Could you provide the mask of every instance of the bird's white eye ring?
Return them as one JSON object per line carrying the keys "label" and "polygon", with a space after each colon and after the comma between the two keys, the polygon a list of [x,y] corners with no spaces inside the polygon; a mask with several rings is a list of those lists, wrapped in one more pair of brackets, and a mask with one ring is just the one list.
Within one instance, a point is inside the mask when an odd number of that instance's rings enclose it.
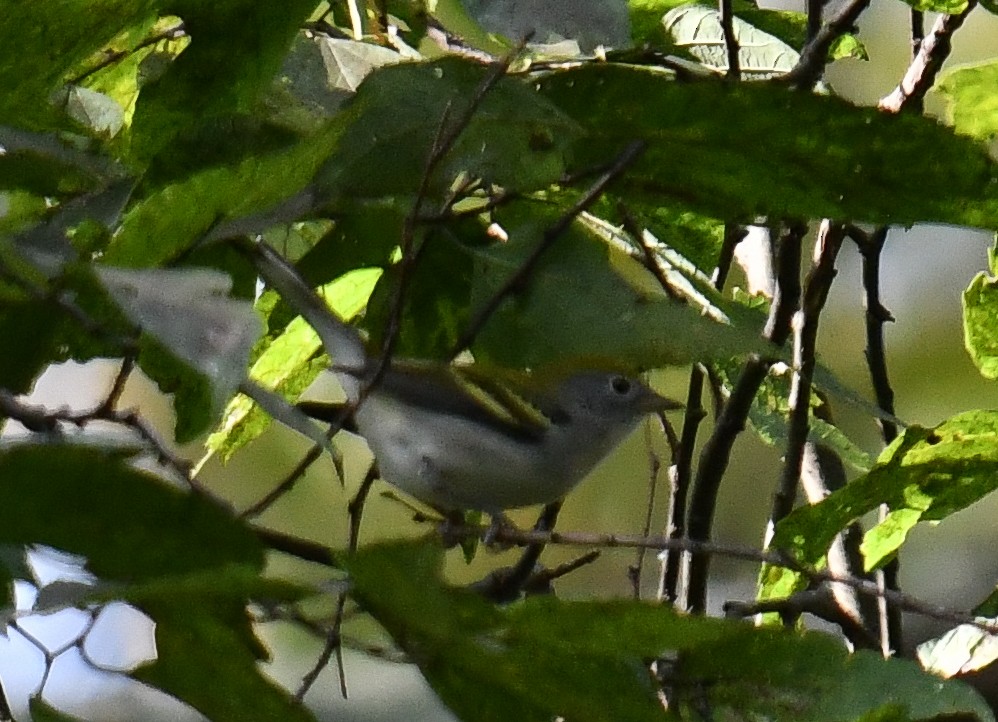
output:
{"label": "bird's white eye ring", "polygon": [[616,394],[625,395],[631,391],[632,385],[630,380],[623,376],[615,376],[610,380],[611,387]]}

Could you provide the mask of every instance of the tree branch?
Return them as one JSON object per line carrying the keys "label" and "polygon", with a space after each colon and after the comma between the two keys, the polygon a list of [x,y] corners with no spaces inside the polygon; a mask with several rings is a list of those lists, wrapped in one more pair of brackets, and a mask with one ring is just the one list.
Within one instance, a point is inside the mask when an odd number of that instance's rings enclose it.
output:
{"label": "tree branch", "polygon": [[832,18],[824,24],[814,37],[803,48],[796,66],[783,76],[777,78],[775,82],[785,83],[802,90],[810,90],[821,77],[828,62],[828,54],[833,43],[841,36],[852,31],[859,17],[872,0],[848,0]]}
{"label": "tree branch", "polygon": [[[721,481],[727,469],[735,439],[744,428],[754,398],[766,376],[772,361],[754,356],[746,362],[716,423],[713,431],[701,452],[689,508],[689,539],[698,543],[709,539]],[[802,224],[792,224],[779,241],[777,283],[768,321],[763,336],[776,345],[783,345],[790,333],[790,320],[799,302],[799,277],[801,244],[807,228]],[[690,558],[688,566],[687,585],[683,607],[691,612],[703,612],[706,607],[706,596],[710,559],[706,556]]]}
{"label": "tree branch", "polygon": [[969,14],[978,5],[978,0],[968,0],[967,8],[960,13],[953,15],[941,14],[937,19],[929,35],[920,40],[913,25],[912,43],[918,45],[917,51],[903,78],[892,92],[880,100],[878,107],[882,110],[894,113],[910,110],[914,112],[921,112],[925,95],[931,89],[942,66],[952,50],[951,39],[954,32],[961,27]]}

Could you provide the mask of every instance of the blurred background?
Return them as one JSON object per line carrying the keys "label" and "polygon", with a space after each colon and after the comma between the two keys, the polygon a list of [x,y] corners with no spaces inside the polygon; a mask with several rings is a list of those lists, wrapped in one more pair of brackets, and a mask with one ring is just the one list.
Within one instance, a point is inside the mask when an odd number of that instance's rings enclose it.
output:
{"label": "blurred background", "polygon": [[[883,302],[897,320],[886,328],[888,359],[900,419],[930,426],[959,411],[996,406],[998,390],[979,376],[963,349],[960,295],[975,274],[985,269],[992,233],[937,225],[891,231],[882,264]],[[983,552],[998,543],[998,499],[990,498],[936,526],[921,525],[912,535],[900,563],[903,589],[926,601],[968,609],[992,592],[998,573],[998,558]],[[348,651],[345,661],[349,699],[341,699],[335,667],[325,670],[306,700],[321,720],[451,720],[413,667]],[[198,720],[201,715],[123,676],[97,670],[74,650],[58,656],[46,680],[45,699],[69,713],[100,720]],[[649,490],[649,449],[642,429],[592,475],[567,501],[558,528],[567,531],[641,533]],[[346,501],[356,489],[369,458],[361,441],[344,437],[341,444],[348,453],[348,486],[341,490],[328,463],[317,463],[296,488],[261,517],[260,523],[339,548],[347,541]],[[475,0],[467,4],[489,28],[515,37],[523,34],[525,17],[537,23],[540,39],[549,33],[613,45],[627,39],[626,3],[601,0]],[[837,93],[857,103],[872,104],[892,90],[909,63],[908,6],[897,0],[876,3],[862,16],[859,33],[872,59],[841,61],[831,68],[827,78]],[[779,470],[779,450],[764,446],[749,431],[739,438],[724,485],[714,531],[718,541],[754,545],[761,540]],[[81,612],[67,611],[22,622],[50,650],[57,651],[91,625],[85,656],[106,667],[126,669],[155,655],[152,628],[141,615],[124,605],[111,605],[95,621]],[[821,360],[852,388],[870,397],[863,351],[865,340],[858,253],[847,243],[838,262],[839,273],[821,324]],[[211,461],[202,474],[207,484],[241,508],[259,499],[296,464],[308,445],[291,432],[275,428],[224,467]],[[86,408],[101,399],[118,364],[104,362],[53,368],[38,382],[33,400],[42,404]],[[557,592],[564,599],[627,596],[632,591],[626,568],[636,561],[634,550],[606,550],[598,561],[558,581]],[[15,632],[0,638],[0,677],[19,719],[27,719],[26,698],[41,683],[46,663],[38,648]],[[266,672],[293,690],[320,654],[322,642],[287,624],[263,624],[260,635],[274,654]],[[423,534],[402,505],[380,497],[376,486],[366,510],[361,542]],[[998,19],[978,8],[956,36],[948,66],[993,57]],[[714,561],[710,606],[715,613],[726,600],[752,598],[756,567],[719,558]],[[150,385],[135,377],[121,403],[137,407],[169,438],[172,426],[171,404]],[[471,565],[452,551],[446,572],[456,582],[469,582],[517,559],[515,554],[480,553]],[[873,455],[881,449],[878,429],[865,414],[841,405],[834,410],[846,434]],[[41,579],[85,576],[73,560],[41,554],[36,570]],[[274,572],[299,574],[318,582],[330,577],[324,570],[277,556],[272,561]],[[684,399],[688,368],[664,371],[657,380],[663,393]],[[905,628],[911,644],[943,631],[941,624],[909,616]],[[574,558],[581,550],[550,548],[542,559],[549,568]],[[352,619],[346,626],[347,635],[379,639],[372,624]],[[653,554],[644,560],[644,589],[653,591],[659,568]],[[35,591],[27,584],[17,586],[19,608],[30,608]],[[941,101],[929,95],[928,112],[942,113]],[[321,380],[308,395],[321,397],[330,382]],[[535,512],[516,514],[515,521],[531,525]],[[669,492],[661,479],[658,498],[663,503]],[[192,459],[201,456],[197,445],[184,450]],[[666,458],[660,441],[652,447]],[[728,286],[742,283],[736,274]]]}

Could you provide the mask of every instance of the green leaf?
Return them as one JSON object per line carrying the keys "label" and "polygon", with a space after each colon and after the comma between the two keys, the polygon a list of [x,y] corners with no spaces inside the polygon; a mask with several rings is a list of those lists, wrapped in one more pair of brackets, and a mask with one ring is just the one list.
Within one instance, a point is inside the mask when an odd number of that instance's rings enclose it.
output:
{"label": "green leaf", "polygon": [[[673,37],[677,44],[705,65],[722,73],[728,70],[728,61],[724,35],[716,7],[688,4],[671,10],[663,18],[663,26]],[[797,51],[776,37],[760,30],[738,17],[733,17],[734,35],[740,46],[738,55],[740,72],[747,79],[763,79],[786,73],[795,66],[799,58]]]}
{"label": "green leaf", "polygon": [[[677,83],[654,69],[595,64],[547,76],[538,82],[539,91],[585,128],[588,137],[574,144],[570,173],[604,165],[637,138],[649,142],[648,150],[614,185],[615,193],[669,200],[718,219],[743,221],[761,215],[777,217],[838,217],[881,223],[907,223],[931,220],[986,227],[998,226],[998,170],[981,147],[927,119],[907,114],[888,115],[832,98],[798,93],[769,84]],[[911,162],[897,165],[898,156]]]}
{"label": "green leaf", "polygon": [[[716,321],[689,306],[671,301],[643,265],[604,237],[592,224],[577,219],[550,245],[520,289],[505,300],[485,324],[472,347],[477,359],[508,368],[534,368],[551,365],[640,368],[741,354],[764,347],[755,330]],[[509,239],[497,243],[486,234],[487,221],[476,219],[429,237],[419,262],[408,280],[406,313],[400,330],[398,352],[403,356],[446,359],[473,316],[487,305],[541,243],[561,215],[557,207],[535,202],[514,202],[496,210],[491,218]],[[394,276],[386,275],[374,294],[366,320],[372,329],[372,340],[377,346],[391,307]]]}
{"label": "green leaf", "polygon": [[[917,657],[923,668],[942,677],[949,678],[959,675],[966,675],[984,668],[998,660],[998,637],[970,624],[963,624],[952,629],[941,636],[919,644],[916,651]],[[980,618],[981,622],[994,624],[994,619]]]}
{"label": "green leaf", "polygon": [[849,34],[845,34],[840,36],[834,41],[829,49],[829,57],[833,60],[837,60],[849,58],[866,61],[870,59],[865,46],[855,35]]}
{"label": "green leaf", "polygon": [[29,708],[33,722],[84,722],[81,718],[70,715],[60,711],[46,702],[40,696],[31,696],[29,699]]}
{"label": "green leaf", "polygon": [[800,507],[777,525],[772,547],[789,550],[804,564],[815,564],[822,558],[835,535],[849,524],[885,502],[892,510],[887,520],[867,531],[862,547],[867,569],[876,568],[894,553],[916,522],[940,520],[976,502],[998,487],[998,411],[969,411],[951,418],[933,429],[910,427],[883,453],[873,469],[817,504]]}
{"label": "green leaf", "polygon": [[282,720],[306,722],[314,720],[310,712],[264,674],[257,663],[267,658],[267,652],[255,635],[246,610],[248,598],[287,601],[299,598],[303,591],[290,585],[259,579],[258,569],[231,567],[180,579],[162,579],[126,593],[124,597],[150,616],[156,623],[156,660],[133,671],[131,676],[166,692],[191,705],[212,720]]}
{"label": "green leaf", "polygon": [[998,97],[993,91],[998,78],[998,62],[991,60],[979,63],[955,67],[942,74],[936,86],[946,103],[946,120],[959,132],[983,140],[991,140],[998,132]]}
{"label": "green leaf", "polygon": [[187,34],[196,39],[181,53],[160,78],[143,89],[136,103],[131,129],[131,152],[142,162],[150,160],[161,151],[176,154],[170,144],[176,139],[185,137],[223,117],[248,110],[276,73],[298,30],[315,6],[314,0],[297,0],[279,3],[261,3],[250,0],[230,0],[216,3],[185,2],[171,11],[182,16]]}
{"label": "green leaf", "polygon": [[953,15],[961,13],[966,9],[968,4],[967,0],[905,0],[914,10],[936,12]]}
{"label": "green leaf", "polygon": [[962,296],[964,336],[965,347],[974,363],[985,378],[992,380],[998,379],[998,279],[981,272],[972,281]]}
{"label": "green leaf", "polygon": [[328,75],[328,83],[331,88],[353,93],[357,90],[366,76],[376,68],[401,62],[405,59],[396,52],[380,46],[357,41],[331,38],[322,38],[319,45]]}
{"label": "green leaf", "polygon": [[477,21],[468,13],[462,0],[428,0],[427,7],[430,15],[439,22],[441,26],[470,46],[495,56],[502,56],[513,50],[513,44],[500,36],[485,31]]}
{"label": "green leaf", "polygon": [[[272,340],[250,369],[250,377],[264,386],[278,392],[289,401],[295,401],[327,364],[313,358],[321,349],[321,342],[312,327],[299,317],[288,324],[280,334]],[[271,418],[244,396],[239,395],[228,405],[219,430],[208,439],[206,445],[210,452],[219,454],[224,463],[240,448],[259,436],[269,425]],[[320,290],[332,309],[344,320],[350,320],[364,308],[373,287],[381,273],[381,269],[360,269],[344,276]]]}
{"label": "green leaf", "polygon": [[89,569],[101,577],[112,580],[139,581],[237,563],[262,568],[264,553],[252,532],[219,505],[203,497],[181,491],[148,474],[132,468],[120,457],[100,450],[63,445],[23,445],[0,453],[0,544],[42,544],[87,557]]}
{"label": "green leaf", "polygon": [[662,18],[672,8],[687,4],[690,0],[628,0],[628,9],[631,27],[632,38],[635,45],[639,45],[647,43],[654,47],[661,46],[667,42],[667,36],[662,26]]}
{"label": "green leaf", "polygon": [[[462,719],[489,722],[493,720],[549,721],[560,717],[576,721],[696,719],[696,710],[710,709],[716,718],[827,722],[850,719],[929,719],[936,715],[963,712],[983,720],[993,719],[987,705],[968,687],[956,682],[942,682],[906,660],[885,660],[870,652],[849,655],[837,639],[817,633],[799,634],[783,630],[759,629],[740,622],[680,615],[660,606],[636,602],[563,602],[553,597],[532,597],[515,605],[497,609],[467,590],[447,588],[431,580],[439,575],[443,554],[430,546],[395,543],[369,547],[347,560],[355,596],[416,663],[442,700]],[[648,672],[649,661],[659,659],[660,690]],[[669,701],[669,712],[663,712],[660,693]]]}
{"label": "green leaf", "polygon": [[230,276],[214,269],[196,268],[134,270],[101,266],[94,271],[110,294],[133,323],[155,339],[159,348],[182,360],[211,383],[211,402],[206,410],[211,417],[219,414],[245,377],[251,350],[262,332],[260,319],[249,301],[231,298],[227,295],[233,285]]}
{"label": "green leaf", "polygon": [[172,395],[176,419],[173,438],[179,443],[186,443],[194,440],[211,427],[217,421],[222,409],[217,405],[216,394],[210,379],[173,354],[170,349],[149,336],[143,336],[140,342],[139,365],[145,374],[154,382],[162,393]]}
{"label": "green leaf", "polygon": [[[68,125],[48,99],[74,69],[99,50],[123,29],[144,25],[153,14],[156,3],[148,0],[111,0],[95,5],[87,0],[70,0],[59,4],[37,3],[4,3],[4,21],[0,30],[0,83],[6,90],[0,98],[0,122],[38,130]],[[26,60],[30,58],[30,70],[26,71]]]}
{"label": "green leaf", "polygon": [[312,137],[281,150],[258,153],[247,147],[242,160],[192,173],[154,192],[128,211],[102,259],[106,264],[135,267],[159,265],[179,257],[222,220],[240,218],[268,209],[304,188],[331,150],[341,131],[333,121]]}
{"label": "green leaf", "polygon": [[[349,124],[338,148],[317,180],[324,197],[369,198],[415,195],[425,173],[433,145],[455,131],[492,69],[466,60],[447,58],[431,63],[408,63],[377,69],[366,78],[346,115]],[[580,136],[578,126],[519,80],[504,75],[482,98],[481,103],[428,184],[433,195],[445,194],[457,177],[462,174],[523,192],[548,186],[564,174],[564,149]]]}
{"label": "green leaf", "polygon": [[57,347],[64,320],[62,313],[53,302],[46,300],[27,300],[19,303],[4,303],[0,309],[0,336],[10,349],[16,349],[16,353],[0,353],[0,377],[4,389],[16,394],[22,394],[30,391],[36,379],[47,365],[61,357]]}
{"label": "green leaf", "polygon": [[[788,438],[789,392],[789,373],[776,377],[771,374],[765,380],[751,407],[749,417],[753,428],[764,442],[781,450],[785,449]],[[814,443],[823,445],[834,451],[840,459],[856,469],[864,472],[869,471],[874,462],[869,454],[856,445],[837,427],[815,416],[813,410],[820,402],[817,398],[812,397],[812,410],[809,414],[809,429],[808,440]]]}

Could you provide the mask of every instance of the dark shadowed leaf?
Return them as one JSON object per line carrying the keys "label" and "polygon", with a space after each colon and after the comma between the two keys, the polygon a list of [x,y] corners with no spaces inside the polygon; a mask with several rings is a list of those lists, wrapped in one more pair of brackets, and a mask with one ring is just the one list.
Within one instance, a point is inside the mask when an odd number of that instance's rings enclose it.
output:
{"label": "dark shadowed leaf", "polygon": [[87,557],[89,570],[110,580],[137,581],[235,563],[262,567],[263,553],[253,533],[219,505],[203,497],[174,488],[147,473],[132,469],[123,458],[100,450],[59,444],[19,446],[0,453],[0,544],[42,544]]}
{"label": "dark shadowed leaf", "polygon": [[[768,719],[777,722],[828,722],[857,719],[926,720],[938,715],[962,712],[974,719],[992,720],[991,712],[973,690],[957,682],[942,682],[906,660],[886,660],[867,652],[850,655],[835,638],[816,633],[802,634],[754,627],[746,623],[679,615],[661,606],[635,602],[563,602],[553,597],[532,597],[515,605],[498,609],[467,590],[447,588],[429,580],[438,574],[443,554],[428,545],[387,544],[368,548],[348,560],[355,596],[411,657],[446,704],[462,719],[483,722],[517,720],[545,722],[561,717],[579,722],[632,720],[695,719],[695,710],[710,709],[717,719]],[[648,665],[658,658],[664,683],[660,688],[649,674]],[[660,692],[669,701],[669,712],[664,712]]]}
{"label": "dark shadowed leaf", "polygon": [[[616,193],[669,197],[711,216],[732,220],[750,220],[759,215],[779,217],[843,217],[879,223],[907,223],[930,220],[986,227],[998,226],[998,171],[982,147],[930,120],[909,114],[889,115],[832,98],[794,92],[771,84],[675,83],[667,74],[644,68],[593,65],[554,74],[538,83],[539,91],[584,127],[589,134],[573,147],[575,155],[570,171],[605,164],[636,138],[646,140],[650,147],[614,187]],[[895,163],[899,156],[909,160],[904,164]]]}

